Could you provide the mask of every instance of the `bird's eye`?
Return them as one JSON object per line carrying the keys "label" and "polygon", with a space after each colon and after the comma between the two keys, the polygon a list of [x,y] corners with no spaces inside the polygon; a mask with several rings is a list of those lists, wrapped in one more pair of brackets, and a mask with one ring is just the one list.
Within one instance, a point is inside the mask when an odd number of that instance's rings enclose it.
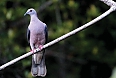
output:
{"label": "bird's eye", "polygon": [[29,11],[32,12],[32,10]]}

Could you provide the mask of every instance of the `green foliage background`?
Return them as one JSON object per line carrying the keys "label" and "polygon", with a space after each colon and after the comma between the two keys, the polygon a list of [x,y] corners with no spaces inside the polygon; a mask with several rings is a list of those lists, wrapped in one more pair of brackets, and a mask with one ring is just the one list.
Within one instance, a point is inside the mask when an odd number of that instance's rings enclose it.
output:
{"label": "green foliage background", "polygon": [[[1,65],[29,51],[30,49],[26,39],[26,30],[29,23],[30,17],[28,16],[24,17],[24,14],[28,8],[35,8],[38,13],[38,15],[39,19],[47,24],[49,32],[49,41],[51,41],[58,37],[63,35],[78,27],[79,27],[95,18],[110,8],[102,2],[98,0],[86,1],[88,0],[28,0],[28,2],[25,0],[1,0],[0,3],[0,65]],[[83,66],[87,64],[89,61],[93,66],[92,62],[98,62],[94,64],[93,69],[95,69],[96,68],[98,63],[104,64],[104,66],[107,65],[111,68],[111,71],[115,66],[116,62],[116,47],[115,49],[116,43],[116,21],[115,23],[116,17],[115,18],[116,13],[114,12],[108,16],[100,21],[94,24],[90,27],[54,45],[48,48],[47,49],[46,56],[47,74],[45,78],[82,78],[82,72]],[[27,57],[29,58],[24,59],[13,65],[8,67],[1,71],[0,72],[0,78],[33,78],[30,73],[31,67],[31,57]],[[97,78],[95,77],[87,77],[90,78]],[[103,69],[101,68],[100,72]],[[101,78],[105,78],[103,77],[98,77]],[[89,72],[87,71],[88,72],[83,72],[85,73]]]}

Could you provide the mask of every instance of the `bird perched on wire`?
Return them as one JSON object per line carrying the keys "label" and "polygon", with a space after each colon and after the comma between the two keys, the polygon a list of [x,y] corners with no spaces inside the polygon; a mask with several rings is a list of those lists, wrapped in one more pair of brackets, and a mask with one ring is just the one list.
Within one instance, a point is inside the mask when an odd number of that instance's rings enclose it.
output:
{"label": "bird perched on wire", "polygon": [[[32,8],[30,9],[28,9],[26,13],[25,12],[24,16],[28,14],[29,14],[31,18],[30,19],[30,23],[27,30],[27,39],[30,44],[31,49],[32,51],[37,48],[41,49],[40,50],[44,47],[42,47],[47,41],[48,36],[47,25],[38,19],[37,14],[37,12]],[[45,63],[45,56],[44,52],[45,54],[45,49],[40,52],[36,53],[32,55],[32,65],[31,72],[33,76],[40,76],[44,77],[45,76],[47,71]]]}

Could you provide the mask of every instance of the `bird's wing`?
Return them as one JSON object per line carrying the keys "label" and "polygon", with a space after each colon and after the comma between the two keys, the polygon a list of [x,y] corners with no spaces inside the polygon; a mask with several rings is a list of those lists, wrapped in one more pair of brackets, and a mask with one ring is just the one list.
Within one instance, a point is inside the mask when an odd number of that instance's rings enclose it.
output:
{"label": "bird's wing", "polygon": [[45,41],[46,39],[45,43],[47,43],[48,39],[48,29],[46,24],[45,26],[44,32],[45,34]]}
{"label": "bird's wing", "polygon": [[29,44],[30,42],[30,31],[31,30],[27,29],[27,40]]}

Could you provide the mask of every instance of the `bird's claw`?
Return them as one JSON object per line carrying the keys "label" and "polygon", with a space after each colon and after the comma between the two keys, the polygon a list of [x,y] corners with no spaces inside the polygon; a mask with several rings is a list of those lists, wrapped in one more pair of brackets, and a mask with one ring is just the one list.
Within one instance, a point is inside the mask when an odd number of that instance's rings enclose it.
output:
{"label": "bird's claw", "polygon": [[41,44],[39,47],[40,51],[44,48],[43,47]]}
{"label": "bird's claw", "polygon": [[[40,51],[44,48],[43,47],[41,44],[39,47]],[[30,50],[30,52],[34,53],[34,50]]]}
{"label": "bird's claw", "polygon": [[32,51],[31,49],[30,52],[34,53],[33,49]]}

